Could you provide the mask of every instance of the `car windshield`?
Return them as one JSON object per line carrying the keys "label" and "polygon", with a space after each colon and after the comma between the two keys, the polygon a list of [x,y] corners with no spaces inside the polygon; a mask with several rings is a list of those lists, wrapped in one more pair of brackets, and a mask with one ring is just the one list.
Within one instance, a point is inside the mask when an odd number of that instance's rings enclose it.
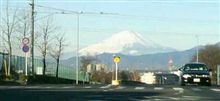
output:
{"label": "car windshield", "polygon": [[189,64],[185,65],[185,66],[184,70],[187,71],[202,71],[207,70],[207,69],[206,65],[202,64]]}

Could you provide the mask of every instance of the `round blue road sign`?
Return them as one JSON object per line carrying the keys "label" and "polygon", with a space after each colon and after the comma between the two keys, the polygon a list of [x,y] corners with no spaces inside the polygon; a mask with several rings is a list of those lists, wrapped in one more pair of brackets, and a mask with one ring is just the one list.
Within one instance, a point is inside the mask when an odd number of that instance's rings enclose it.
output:
{"label": "round blue road sign", "polygon": [[29,51],[29,46],[24,45],[22,48],[23,52],[25,52],[25,53]]}

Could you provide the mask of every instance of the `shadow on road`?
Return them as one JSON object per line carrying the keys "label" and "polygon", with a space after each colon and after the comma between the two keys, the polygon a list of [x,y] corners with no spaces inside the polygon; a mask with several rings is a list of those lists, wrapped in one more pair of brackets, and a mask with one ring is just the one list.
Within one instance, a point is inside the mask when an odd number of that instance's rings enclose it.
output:
{"label": "shadow on road", "polygon": [[150,92],[144,91],[140,92],[126,91],[87,91],[53,91],[35,90],[8,90],[6,91],[0,91],[0,100],[3,101],[86,101],[94,100],[109,101],[135,101],[139,100],[148,99],[152,96],[157,96],[161,94],[157,92]]}

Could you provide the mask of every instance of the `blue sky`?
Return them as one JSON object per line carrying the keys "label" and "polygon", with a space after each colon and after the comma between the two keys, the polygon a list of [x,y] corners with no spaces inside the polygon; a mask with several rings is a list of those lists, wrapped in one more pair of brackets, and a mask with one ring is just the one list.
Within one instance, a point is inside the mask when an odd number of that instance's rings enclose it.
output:
{"label": "blue sky", "polygon": [[[216,0],[173,0],[165,0],[135,1],[127,0],[119,1],[115,0],[111,1],[85,0],[84,1],[78,0],[65,0],[61,1],[51,0],[36,0],[36,4],[42,6],[68,10],[75,11],[82,11],[85,13],[80,16],[80,48],[87,46],[91,44],[97,43],[109,37],[113,34],[122,31],[127,30],[131,30],[136,32],[142,35],[144,39],[148,40],[149,39],[159,44],[177,49],[178,50],[183,50],[191,48],[196,46],[196,40],[195,35],[199,35],[199,41],[200,45],[211,44],[215,43],[220,41],[220,1]],[[70,50],[77,45],[75,44],[76,40],[76,15],[70,15],[55,14],[53,17],[54,21],[57,25],[61,27],[60,33],[66,33],[67,39],[70,46],[68,50]],[[10,8],[16,8],[29,10],[28,0],[10,0]],[[36,6],[37,18],[41,18],[42,16],[49,15],[46,13],[39,13],[42,12],[59,12],[58,11],[47,8]],[[91,14],[87,14],[87,12],[92,12],[97,13],[101,12],[110,13],[116,13],[119,15],[109,15]],[[5,0],[1,0],[1,11],[4,11],[5,7]],[[39,24],[45,19],[41,19],[36,22]]]}

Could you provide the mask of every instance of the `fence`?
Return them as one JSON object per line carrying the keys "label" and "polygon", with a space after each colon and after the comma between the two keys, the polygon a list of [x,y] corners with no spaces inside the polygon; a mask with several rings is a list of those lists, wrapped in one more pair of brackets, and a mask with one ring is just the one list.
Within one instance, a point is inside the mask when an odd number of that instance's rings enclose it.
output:
{"label": "fence", "polygon": [[[61,65],[59,66],[59,70],[58,74],[59,78],[63,78],[67,79],[76,80],[76,68],[71,66],[65,65]],[[25,58],[21,56],[17,56],[13,55],[11,60],[11,65],[16,72],[19,73],[24,73],[25,65]],[[46,75],[55,76],[56,74],[56,62],[47,62],[46,65],[47,63],[46,71]],[[43,64],[42,59],[38,58],[37,57],[34,61],[35,63],[35,73],[37,69],[36,68],[39,67],[43,67]],[[89,78],[87,73],[86,76],[84,76],[82,71],[80,72],[79,70],[79,81],[86,80],[84,81],[89,81]],[[0,71],[3,67],[3,56],[6,60],[8,58],[7,54],[0,53]],[[28,58],[28,69],[29,75],[32,70],[31,69],[31,58]]]}

